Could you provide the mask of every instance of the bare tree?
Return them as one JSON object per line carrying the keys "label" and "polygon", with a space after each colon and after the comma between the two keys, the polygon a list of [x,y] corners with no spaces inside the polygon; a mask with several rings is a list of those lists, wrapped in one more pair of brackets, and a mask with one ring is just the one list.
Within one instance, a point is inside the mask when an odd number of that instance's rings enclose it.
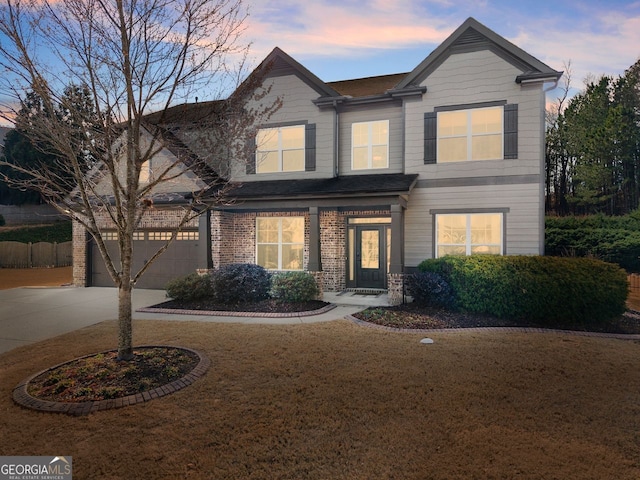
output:
{"label": "bare tree", "polygon": [[[218,202],[224,199],[229,175],[223,169],[245,146],[242,136],[258,117],[267,117],[277,104],[250,111],[245,110],[247,96],[259,91],[260,79],[254,74],[240,86],[249,47],[241,41],[247,12],[241,0],[4,0],[0,10],[0,63],[5,71],[0,92],[6,99],[3,116],[10,119],[31,90],[41,99],[44,115],[33,115],[23,132],[38,145],[46,145],[56,157],[56,168],[14,166],[29,178],[16,186],[37,189],[49,202],[83,226],[92,235],[118,291],[119,314],[118,358],[129,359],[133,357],[131,292],[138,280],[183,228],[207,207],[201,195],[215,191]],[[189,171],[207,182],[194,182],[189,191],[191,204],[183,207],[173,227],[173,235],[140,271],[133,271],[132,257],[134,233],[159,192],[168,191],[163,185],[182,180]],[[194,155],[177,133],[169,128],[180,105],[207,91],[210,99],[226,98],[231,90],[237,93],[223,101],[208,101],[188,109],[191,118],[181,121],[185,131],[196,132],[203,151],[214,152],[206,158]],[[65,100],[64,90],[69,84],[87,86],[93,108],[87,110]],[[119,261],[111,257],[102,236],[107,224],[118,233]],[[155,165],[151,176],[147,173],[149,162],[168,147],[176,160]],[[70,192],[62,178],[70,174],[76,187]]]}
{"label": "bare tree", "polygon": [[565,216],[568,212],[568,204],[567,199],[571,185],[573,165],[573,160],[567,151],[567,142],[565,130],[564,110],[566,109],[572,85],[572,70],[571,61],[566,61],[564,65],[564,79],[560,91],[560,95],[548,108],[546,112],[546,153],[545,157],[546,167],[546,193],[545,197],[547,213],[553,213]]}

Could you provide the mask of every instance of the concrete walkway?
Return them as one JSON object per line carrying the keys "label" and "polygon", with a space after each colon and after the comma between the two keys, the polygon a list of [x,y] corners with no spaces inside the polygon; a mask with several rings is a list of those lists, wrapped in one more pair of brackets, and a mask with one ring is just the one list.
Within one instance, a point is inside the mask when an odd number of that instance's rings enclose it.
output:
{"label": "concrete walkway", "polygon": [[[49,288],[39,288],[28,287],[5,290],[0,290],[0,354],[17,347],[33,343],[105,321],[117,319],[117,290],[113,288],[98,287],[80,288],[69,287]],[[151,306],[166,301],[165,292],[161,290],[133,290],[133,320],[159,320],[240,323],[284,324],[324,322],[339,319],[373,305],[382,305],[386,303],[385,297],[328,294],[324,296],[325,301],[336,304],[336,308],[320,315],[289,317],[250,317],[168,314],[135,312],[139,308]]]}

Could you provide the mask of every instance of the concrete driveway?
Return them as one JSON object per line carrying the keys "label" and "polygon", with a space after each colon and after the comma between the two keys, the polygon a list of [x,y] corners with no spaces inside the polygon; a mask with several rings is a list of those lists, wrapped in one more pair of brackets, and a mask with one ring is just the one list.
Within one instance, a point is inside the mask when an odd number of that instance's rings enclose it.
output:
{"label": "concrete driveway", "polygon": [[[52,288],[27,287],[4,290],[0,290],[0,354],[14,348],[36,342],[108,320],[117,320],[117,289],[105,287],[78,288],[74,287],[58,287]],[[140,308],[155,305],[166,300],[165,291],[137,289],[133,291],[133,320],[158,319],[176,321],[285,324],[322,322],[339,319],[363,309],[372,301],[365,298],[348,298],[338,295],[325,295],[325,301],[337,304],[336,308],[320,315],[288,317],[250,317],[199,315],[190,315],[135,312]]]}
{"label": "concrete driveway", "polygon": [[[100,288],[96,287],[84,288],[63,287],[57,288],[37,288],[28,287],[5,290],[0,290],[0,354],[14,348],[49,338],[104,321],[117,319],[117,290],[113,288]],[[133,297],[134,310],[141,307],[156,304],[165,300],[165,292],[160,290],[134,290]]]}

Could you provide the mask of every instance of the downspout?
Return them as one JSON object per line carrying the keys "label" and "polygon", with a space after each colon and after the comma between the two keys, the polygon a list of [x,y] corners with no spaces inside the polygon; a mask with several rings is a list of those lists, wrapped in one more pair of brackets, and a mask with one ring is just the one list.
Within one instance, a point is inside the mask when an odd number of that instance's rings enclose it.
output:
{"label": "downspout", "polygon": [[339,168],[339,145],[340,123],[340,117],[339,110],[338,101],[334,99],[333,102],[333,106],[335,114],[334,117],[334,163],[333,174],[334,178],[339,176],[340,173]]}

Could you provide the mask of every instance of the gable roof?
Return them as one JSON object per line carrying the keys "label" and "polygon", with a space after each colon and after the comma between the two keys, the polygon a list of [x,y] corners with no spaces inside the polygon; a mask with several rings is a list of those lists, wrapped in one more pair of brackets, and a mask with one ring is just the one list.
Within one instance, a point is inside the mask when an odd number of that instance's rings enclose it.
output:
{"label": "gable roof", "polygon": [[491,30],[470,16],[463,24],[459,27],[398,84],[397,89],[402,89],[410,86],[419,84],[452,54],[474,51],[481,49],[489,49],[522,71],[523,73],[515,78],[518,83],[534,80],[558,80],[563,73],[553,69]]}
{"label": "gable roof", "polygon": [[211,184],[219,180],[219,176],[212,167],[190,150],[184,142],[168,129],[157,125],[147,124],[143,126],[161,142],[164,147],[181,163],[189,170],[193,172],[196,176],[207,184]]}
{"label": "gable roof", "polygon": [[295,75],[313,89],[321,96],[340,96],[340,94],[301,64],[283,51],[279,47],[275,47],[257,68],[253,72],[268,78],[290,75]]}

